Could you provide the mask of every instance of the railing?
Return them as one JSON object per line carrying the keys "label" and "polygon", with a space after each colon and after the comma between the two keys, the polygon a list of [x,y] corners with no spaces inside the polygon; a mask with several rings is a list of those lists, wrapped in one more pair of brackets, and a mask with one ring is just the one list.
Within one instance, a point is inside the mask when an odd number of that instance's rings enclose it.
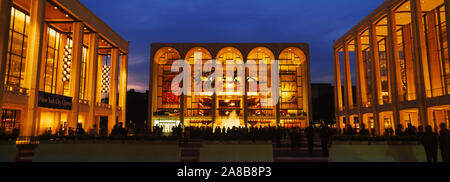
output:
{"label": "railing", "polygon": [[399,97],[400,102],[404,102],[409,101],[416,100],[416,93],[414,92],[406,92],[402,94],[403,95]]}
{"label": "railing", "polygon": [[5,85],[4,87],[4,91],[7,92],[8,92],[21,95],[28,95],[28,89],[24,88],[11,85]]}
{"label": "railing", "polygon": [[113,107],[111,105],[97,102],[96,105],[98,107],[106,108],[110,109]]}
{"label": "railing", "polygon": [[79,102],[80,104],[84,104],[88,105],[89,103],[89,101],[88,100],[84,100],[80,99]]}
{"label": "railing", "polygon": [[426,91],[426,94],[427,98],[437,97],[445,95],[444,93],[444,91],[445,93],[444,88],[441,87],[441,88],[430,89]]}

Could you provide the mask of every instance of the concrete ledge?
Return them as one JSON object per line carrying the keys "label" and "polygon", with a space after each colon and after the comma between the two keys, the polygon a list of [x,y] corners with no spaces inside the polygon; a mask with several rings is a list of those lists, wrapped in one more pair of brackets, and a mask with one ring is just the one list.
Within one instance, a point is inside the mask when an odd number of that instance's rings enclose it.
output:
{"label": "concrete ledge", "polygon": [[[421,145],[413,144],[403,144],[399,145],[383,143],[378,143],[369,145],[361,143],[353,144],[338,143],[334,142],[330,150],[330,161],[333,162],[426,162],[425,148]],[[438,151],[438,160],[441,161],[440,151]]]}
{"label": "concrete ledge", "polygon": [[100,144],[43,144],[41,143],[36,150],[33,162],[176,162],[180,161],[179,156],[179,149],[178,144]]}

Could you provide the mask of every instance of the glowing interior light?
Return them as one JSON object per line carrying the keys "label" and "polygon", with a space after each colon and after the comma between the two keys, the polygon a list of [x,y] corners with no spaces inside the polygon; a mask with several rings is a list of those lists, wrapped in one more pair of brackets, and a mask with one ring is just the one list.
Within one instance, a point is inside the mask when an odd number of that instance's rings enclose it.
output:
{"label": "glowing interior light", "polygon": [[103,66],[102,75],[102,93],[107,93],[109,92],[110,82],[110,70],[111,70],[110,66],[106,65]]}
{"label": "glowing interior light", "polygon": [[71,43],[72,43],[70,39],[67,39],[67,43],[64,47],[64,51],[63,66],[63,73],[62,78],[63,82],[67,82],[70,81],[70,74],[71,66],[70,68],[71,62],[71,56],[72,52]]}

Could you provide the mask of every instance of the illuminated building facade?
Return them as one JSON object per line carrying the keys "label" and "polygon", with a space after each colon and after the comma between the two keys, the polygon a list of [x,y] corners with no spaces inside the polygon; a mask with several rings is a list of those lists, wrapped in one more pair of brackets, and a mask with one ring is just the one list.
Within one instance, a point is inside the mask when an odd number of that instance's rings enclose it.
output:
{"label": "illuminated building facade", "polygon": [[[387,0],[372,13],[343,36],[334,44],[335,96],[336,118],[339,128],[343,128],[347,123],[357,127],[363,123],[376,135],[383,135],[387,129],[395,130],[400,123],[404,128],[410,124],[416,127],[430,125],[437,130],[441,122],[449,124],[450,108],[450,71],[448,43],[449,35],[448,25],[450,0]],[[353,96],[352,85],[356,85],[356,97]]]}
{"label": "illuminated building facade", "polygon": [[0,72],[1,128],[7,132],[20,131],[20,136],[35,136],[43,134],[51,129],[53,134],[58,128],[76,128],[80,122],[87,131],[97,124],[104,132],[110,130],[114,124],[125,120],[128,51],[129,44],[77,0],[2,0],[0,5],[1,11],[0,20],[0,49],[1,59]]}
{"label": "illuminated building facade", "polygon": [[[149,118],[153,126],[163,126],[166,132],[170,131],[172,127],[181,124],[185,126],[204,126],[215,127],[248,126],[265,127],[269,126],[306,127],[311,119],[309,52],[309,44],[297,43],[259,43],[197,43],[156,43],[151,45],[150,91]],[[196,53],[201,53],[202,57],[201,62],[203,66],[212,60],[217,60],[217,64],[222,64],[224,78],[217,78],[218,82],[223,82],[222,87],[215,92],[207,92],[203,90],[196,94],[193,83],[190,89],[193,94],[176,96],[171,90],[172,81],[180,72],[171,72],[171,65],[178,60],[185,60],[193,70]],[[268,88],[272,88],[272,60],[278,60],[279,77],[279,84],[273,89],[279,91],[279,102],[270,107],[260,102],[265,99],[274,95],[267,90],[263,90],[261,85],[265,84]],[[244,68],[246,91],[241,93],[237,87],[240,78],[236,73],[239,66],[245,67],[243,63],[247,63],[251,60],[257,63],[267,61],[267,69],[257,66],[258,74],[252,74],[249,67]],[[227,65],[229,61],[242,63],[235,65],[235,78],[227,77]],[[205,83],[214,71],[201,73],[201,83]],[[251,92],[248,86],[257,82],[258,88],[256,92]],[[262,73],[268,76],[266,81],[262,81]],[[194,70],[189,78],[194,80]],[[233,88],[231,93],[227,88]],[[235,123],[230,125],[226,123]]]}

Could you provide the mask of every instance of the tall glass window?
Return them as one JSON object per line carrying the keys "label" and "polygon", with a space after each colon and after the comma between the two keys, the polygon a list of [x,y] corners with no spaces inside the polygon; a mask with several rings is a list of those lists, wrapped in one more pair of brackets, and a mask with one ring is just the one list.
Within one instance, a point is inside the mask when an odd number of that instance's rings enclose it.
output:
{"label": "tall glass window", "polygon": [[162,48],[156,53],[154,62],[155,60],[158,64],[157,69],[158,69],[157,82],[157,115],[162,116],[179,116],[181,111],[181,97],[174,94],[171,89],[173,79],[180,73],[175,73],[171,72],[171,68],[175,61],[179,60],[181,58],[179,53],[175,49],[171,48]]}
{"label": "tall glass window", "polygon": [[30,18],[25,12],[20,10],[16,8],[11,8],[11,19],[9,36],[9,40],[7,58],[6,68],[5,75],[5,84],[18,87],[24,87],[24,79],[26,59],[26,50],[27,46],[28,34],[27,29],[29,24]]}
{"label": "tall glass window", "polygon": [[446,90],[446,94],[450,94],[450,65],[448,57],[448,47],[447,32],[446,17],[446,13],[445,6],[441,5],[436,11],[437,20],[438,22],[436,26],[437,26],[439,36],[439,46],[440,60],[442,67],[442,79],[444,83],[444,89]]}
{"label": "tall glass window", "polygon": [[[247,101],[249,113],[250,116],[275,116],[275,108],[273,107],[262,106],[260,102],[267,102],[271,101],[270,95],[264,95],[260,93],[271,93],[267,90],[261,90],[261,85],[266,85],[266,88],[270,88],[274,86],[271,83],[271,64],[272,60],[275,60],[273,53],[269,49],[262,47],[253,49],[250,53],[247,60],[255,61],[258,66],[260,62],[265,61],[267,64],[267,70],[263,70],[262,68],[258,68],[258,74],[263,74],[267,75],[267,79],[265,84],[260,78],[264,75],[260,75],[256,78],[250,76],[248,82],[257,82],[259,87],[257,93],[248,93],[248,101]],[[270,103],[265,103],[263,104],[267,105]],[[269,105],[274,105],[273,103]]]}
{"label": "tall glass window", "polygon": [[304,66],[303,62],[305,58],[303,53],[300,49],[296,48],[288,48],[283,51],[280,55],[280,63],[279,61],[280,69],[280,101],[280,111],[282,117],[299,118],[307,115],[304,109],[304,92],[303,94],[304,86]]}
{"label": "tall glass window", "polygon": [[87,78],[87,66],[88,52],[88,48],[87,46],[83,46],[82,51],[81,72],[80,73],[80,94],[79,96],[80,100],[87,100],[86,92],[87,88],[86,86]]}
{"label": "tall glass window", "polygon": [[362,57],[363,73],[360,75],[365,77],[365,83],[361,83],[361,86],[366,88],[367,99],[366,103],[363,103],[364,106],[369,107],[371,106],[372,96],[372,77],[371,64],[372,64],[370,47],[369,44],[370,44],[369,37],[369,33],[366,29],[361,35],[361,41]]}
{"label": "tall glass window", "polygon": [[[192,79],[191,80],[191,87],[192,95],[186,95],[187,112],[185,115],[189,117],[203,117],[203,119],[208,119],[208,121],[204,120],[190,120],[190,124],[197,122],[198,123],[208,123],[208,124],[212,122],[211,118],[212,114],[213,99],[212,98],[213,93],[209,93],[205,92],[197,93],[195,91],[195,86],[201,88],[204,83],[208,82],[207,78],[213,73],[204,73],[200,76],[202,80],[195,80],[195,74],[202,74],[200,73],[195,73],[196,70],[191,72]],[[190,64],[192,69],[194,70],[195,53],[198,52],[202,53],[202,60],[195,60],[197,61],[201,61],[201,66],[205,65],[208,61],[212,60],[212,56],[209,51],[204,48],[200,47],[196,47],[191,49],[186,55],[186,59]],[[200,85],[194,85],[198,83]]]}
{"label": "tall glass window", "polygon": [[48,38],[47,40],[46,55],[44,70],[44,91],[48,93],[51,93],[56,94],[57,71],[59,56],[59,54],[61,35],[59,32],[54,29],[49,27],[47,30]]}

